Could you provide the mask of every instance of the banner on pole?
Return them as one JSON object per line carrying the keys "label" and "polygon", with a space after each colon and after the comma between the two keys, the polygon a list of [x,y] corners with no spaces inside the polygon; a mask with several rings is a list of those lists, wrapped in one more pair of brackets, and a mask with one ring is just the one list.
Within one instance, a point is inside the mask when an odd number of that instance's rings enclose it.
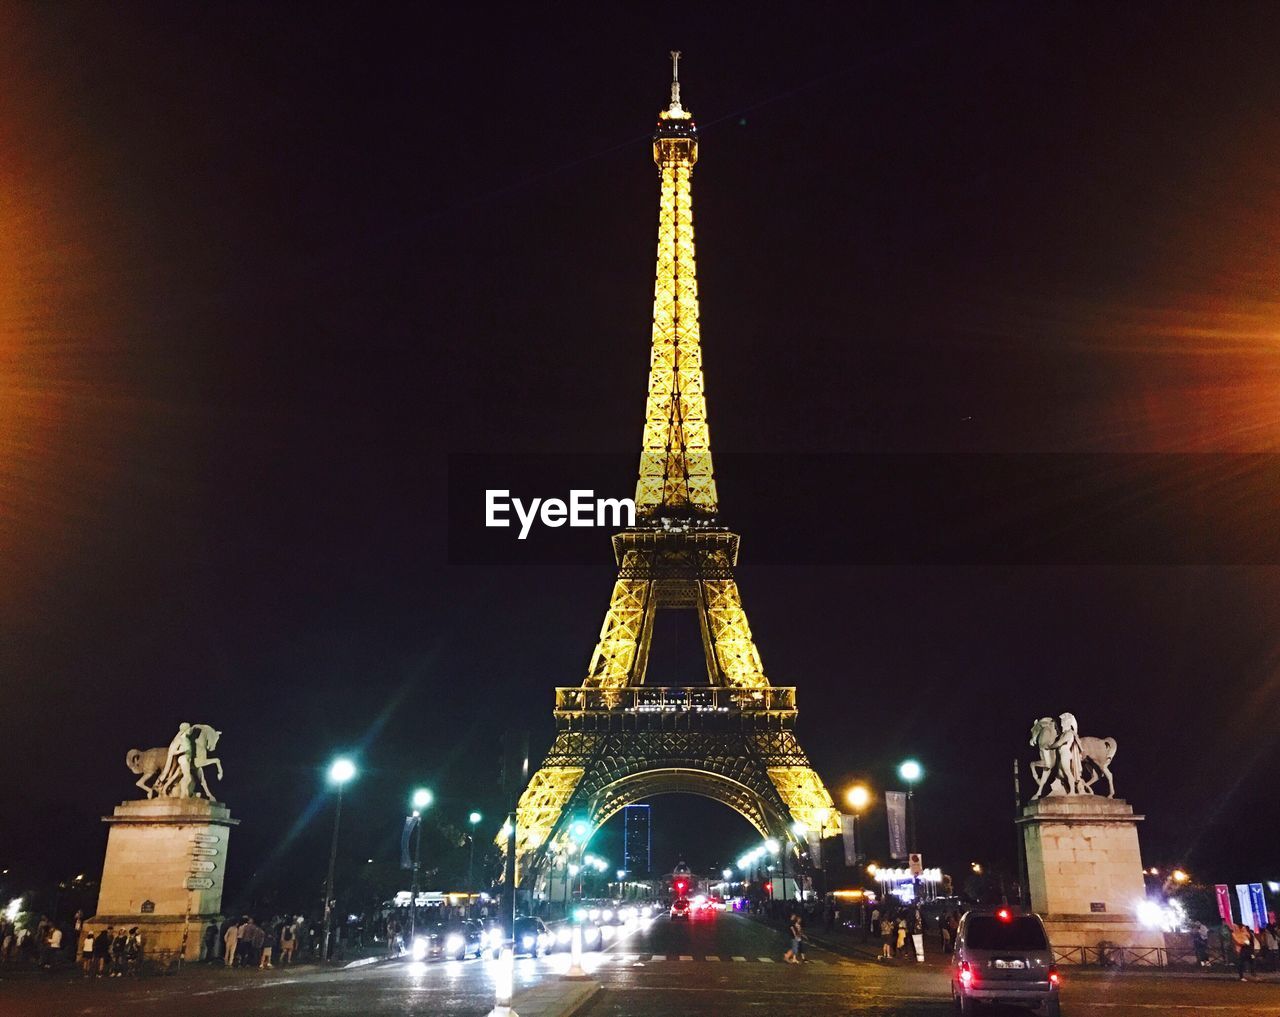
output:
{"label": "banner on pole", "polygon": [[819,869],[823,869],[822,852],[822,840],[821,831],[817,831],[808,833],[807,838],[811,864]]}
{"label": "banner on pole", "polygon": [[1241,914],[1240,924],[1253,929],[1255,924],[1249,888],[1248,884],[1236,884],[1235,888]]}
{"label": "banner on pole", "polygon": [[845,865],[851,868],[857,866],[856,821],[856,816],[851,814],[841,814],[840,819],[841,833],[843,845]]}
{"label": "banner on pole", "polygon": [[888,791],[884,794],[887,812],[890,854],[893,860],[905,860],[907,855],[906,817],[907,797],[906,792]]}
{"label": "banner on pole", "polygon": [[402,833],[401,848],[401,868],[410,870],[414,867],[409,851],[409,847],[412,833],[420,821],[420,817],[411,815],[406,817]]}
{"label": "banner on pole", "polygon": [[1266,924],[1267,910],[1262,883],[1250,883],[1249,888],[1254,922],[1252,926],[1255,932],[1260,932]]}
{"label": "banner on pole", "polygon": [[1215,884],[1215,893],[1219,915],[1224,923],[1229,925],[1233,924],[1232,909],[1230,899],[1230,887],[1226,884]]}

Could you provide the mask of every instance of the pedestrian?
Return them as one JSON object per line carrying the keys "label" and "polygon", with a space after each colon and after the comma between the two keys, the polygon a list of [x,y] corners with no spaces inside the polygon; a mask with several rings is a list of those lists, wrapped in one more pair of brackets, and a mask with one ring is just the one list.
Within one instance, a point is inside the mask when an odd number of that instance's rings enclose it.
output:
{"label": "pedestrian", "polygon": [[122,977],[126,972],[129,937],[128,931],[122,927],[111,941],[111,977]]}
{"label": "pedestrian", "polygon": [[85,934],[81,946],[80,959],[84,977],[89,978],[93,977],[95,963],[94,954],[95,935],[91,930]]}
{"label": "pedestrian", "polygon": [[884,961],[891,961],[894,955],[893,944],[896,928],[893,918],[886,912],[879,918],[879,931],[882,942],[882,951],[879,960]]}
{"label": "pedestrian", "polygon": [[143,937],[138,927],[133,927],[129,930],[126,946],[126,970],[129,975],[136,977],[140,976],[143,958]]}
{"label": "pedestrian", "polygon": [[294,950],[296,946],[296,937],[294,927],[287,923],[282,926],[280,934],[280,966],[292,965]]}
{"label": "pedestrian", "polygon": [[904,952],[907,935],[907,920],[905,914],[899,916],[896,923],[896,934],[895,955]]}
{"label": "pedestrian", "polygon": [[788,933],[790,940],[789,948],[784,955],[784,960],[788,963],[800,963],[804,962],[803,943],[804,937],[802,916],[797,912],[793,912],[788,923]]}
{"label": "pedestrian", "polygon": [[1209,968],[1209,947],[1208,940],[1209,932],[1208,927],[1201,922],[1195,920],[1191,927],[1192,938],[1198,966],[1202,968]]}
{"label": "pedestrian", "polygon": [[265,928],[259,927],[255,935],[255,940],[259,942],[261,953],[259,965],[260,970],[265,970],[273,968],[272,961],[273,942],[268,936]]}
{"label": "pedestrian", "polygon": [[201,959],[207,963],[212,963],[216,961],[217,957],[218,927],[214,921],[210,920],[203,933],[201,952]]}
{"label": "pedestrian", "polygon": [[1256,975],[1254,956],[1255,949],[1254,945],[1255,939],[1252,929],[1242,924],[1235,926],[1232,936],[1232,941],[1236,948],[1237,954],[1237,970],[1240,982],[1247,981],[1245,969],[1247,965],[1252,975]]}
{"label": "pedestrian", "polygon": [[912,938],[914,951],[917,962],[924,963],[924,918],[921,908],[917,905],[912,908],[909,918],[910,931]]}
{"label": "pedestrian", "polygon": [[3,919],[0,923],[0,964],[8,964],[12,958],[15,945],[15,929],[13,923]]}
{"label": "pedestrian", "polygon": [[224,934],[225,953],[224,958],[224,966],[230,967],[234,966],[236,952],[238,947],[239,933],[239,927],[236,923],[232,922],[227,928]]}
{"label": "pedestrian", "polygon": [[95,935],[93,948],[95,973],[99,977],[107,977],[110,973],[110,949],[114,935],[113,926],[109,926]]}
{"label": "pedestrian", "polygon": [[62,955],[61,952],[63,933],[57,925],[51,925],[49,930],[45,960],[43,967],[52,971],[58,963]]}

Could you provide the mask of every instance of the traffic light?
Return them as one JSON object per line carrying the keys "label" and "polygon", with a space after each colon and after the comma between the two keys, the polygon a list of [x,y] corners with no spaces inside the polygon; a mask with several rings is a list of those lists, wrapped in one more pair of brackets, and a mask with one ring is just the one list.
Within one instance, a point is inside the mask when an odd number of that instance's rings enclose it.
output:
{"label": "traffic light", "polygon": [[684,896],[687,892],[689,883],[686,879],[678,878],[674,881],[674,885],[677,895]]}
{"label": "traffic light", "polygon": [[773,886],[771,881],[768,881],[763,884],[764,891],[767,893],[772,894]]}

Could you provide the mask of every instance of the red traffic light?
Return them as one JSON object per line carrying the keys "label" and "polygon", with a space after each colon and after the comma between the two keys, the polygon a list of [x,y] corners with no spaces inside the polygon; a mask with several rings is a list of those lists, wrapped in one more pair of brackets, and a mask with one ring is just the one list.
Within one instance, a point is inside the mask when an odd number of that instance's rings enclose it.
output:
{"label": "red traffic light", "polygon": [[764,890],[769,893],[772,893],[773,888],[772,881],[764,882]]}
{"label": "red traffic light", "polygon": [[1002,908],[997,911],[997,917],[1002,921],[1007,922],[1011,920],[1011,911],[1007,908]]}

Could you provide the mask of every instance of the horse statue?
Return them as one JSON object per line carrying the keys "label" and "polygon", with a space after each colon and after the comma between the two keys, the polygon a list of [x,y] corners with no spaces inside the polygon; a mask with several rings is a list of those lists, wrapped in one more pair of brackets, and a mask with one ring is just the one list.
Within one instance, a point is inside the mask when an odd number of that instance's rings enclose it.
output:
{"label": "horse statue", "polygon": [[[1114,738],[1083,737],[1078,735],[1078,727],[1074,715],[1065,712],[1059,718],[1043,717],[1034,722],[1031,729],[1030,745],[1039,750],[1040,759],[1030,764],[1032,776],[1038,781],[1033,801],[1047,794],[1094,795],[1093,786],[1104,775],[1108,781],[1108,798],[1115,798],[1114,780],[1110,768],[1118,745]],[[1086,767],[1091,776],[1085,780]]]}
{"label": "horse statue", "polygon": [[135,785],[147,792],[148,799],[158,796],[165,797],[191,798],[200,796],[197,783],[205,798],[211,802],[217,801],[208,787],[203,768],[210,765],[216,766],[218,779],[224,778],[220,759],[210,755],[216,748],[221,732],[208,725],[201,724],[193,725],[183,722],[169,746],[145,750],[131,749],[126,756],[126,765],[133,773],[141,775]]}

